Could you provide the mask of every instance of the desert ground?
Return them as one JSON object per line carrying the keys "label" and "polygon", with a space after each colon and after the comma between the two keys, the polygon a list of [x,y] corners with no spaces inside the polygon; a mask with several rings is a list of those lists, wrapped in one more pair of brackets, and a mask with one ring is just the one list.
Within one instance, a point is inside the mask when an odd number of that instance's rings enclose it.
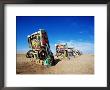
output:
{"label": "desert ground", "polygon": [[16,63],[16,74],[94,74],[94,55],[84,55],[78,56],[74,58],[75,57],[70,57],[70,61],[69,59],[64,59],[62,60],[56,59],[56,63],[55,65],[50,67],[46,67],[41,65],[39,65],[33,62],[32,61],[31,63],[29,58],[26,58],[25,54],[17,54],[16,57],[17,58]]}

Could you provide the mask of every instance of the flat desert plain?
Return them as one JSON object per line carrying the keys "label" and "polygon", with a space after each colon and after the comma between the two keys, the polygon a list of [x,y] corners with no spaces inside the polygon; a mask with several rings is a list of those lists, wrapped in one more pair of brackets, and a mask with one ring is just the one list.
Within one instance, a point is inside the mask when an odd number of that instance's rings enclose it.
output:
{"label": "flat desert plain", "polygon": [[50,67],[46,67],[41,65],[39,65],[33,62],[32,61],[31,63],[29,58],[26,58],[25,54],[17,54],[16,57],[17,61],[16,59],[16,74],[94,74],[94,55],[89,55],[89,54],[78,56],[74,58],[75,57],[70,57],[70,61],[69,59],[65,59],[61,60],[56,59],[56,63],[55,65]]}

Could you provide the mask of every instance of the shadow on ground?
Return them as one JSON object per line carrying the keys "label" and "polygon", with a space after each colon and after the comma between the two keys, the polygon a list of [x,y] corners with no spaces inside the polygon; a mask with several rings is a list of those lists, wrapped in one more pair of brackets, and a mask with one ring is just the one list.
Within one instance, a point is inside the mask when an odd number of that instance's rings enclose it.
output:
{"label": "shadow on ground", "polygon": [[58,62],[62,61],[59,59],[55,59],[52,65],[53,66],[55,66]]}

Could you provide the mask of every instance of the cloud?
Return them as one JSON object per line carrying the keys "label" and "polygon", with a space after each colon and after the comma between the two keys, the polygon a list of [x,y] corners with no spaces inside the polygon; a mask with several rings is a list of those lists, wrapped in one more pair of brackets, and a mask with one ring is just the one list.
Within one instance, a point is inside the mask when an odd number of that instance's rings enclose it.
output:
{"label": "cloud", "polygon": [[53,44],[51,44],[50,47],[50,49],[54,55],[56,52],[55,45]]}
{"label": "cloud", "polygon": [[84,32],[81,31],[78,33],[82,34]]}

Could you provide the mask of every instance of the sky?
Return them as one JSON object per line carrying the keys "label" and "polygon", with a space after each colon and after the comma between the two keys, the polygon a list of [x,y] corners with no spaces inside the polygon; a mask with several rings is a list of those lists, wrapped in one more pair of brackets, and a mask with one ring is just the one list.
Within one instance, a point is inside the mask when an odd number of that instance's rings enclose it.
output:
{"label": "sky", "polygon": [[55,44],[60,43],[67,43],[69,47],[73,47],[83,52],[81,53],[88,54],[94,54],[94,16],[16,16],[16,43],[17,53],[25,53],[29,50],[30,50],[27,39],[27,35],[29,35],[33,33],[38,31],[38,29],[45,29],[47,33],[49,40],[50,48],[54,54],[55,52]]}

